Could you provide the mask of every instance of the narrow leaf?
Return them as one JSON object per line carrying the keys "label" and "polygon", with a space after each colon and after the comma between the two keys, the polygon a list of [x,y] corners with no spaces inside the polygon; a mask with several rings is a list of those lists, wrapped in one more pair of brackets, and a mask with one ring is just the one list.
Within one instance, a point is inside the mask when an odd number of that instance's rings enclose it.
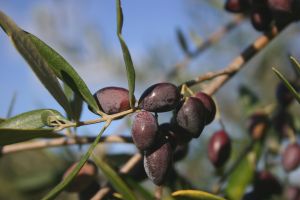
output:
{"label": "narrow leaf", "polygon": [[278,77],[282,80],[285,85],[294,96],[298,102],[299,104],[300,102],[300,96],[293,86],[287,81],[287,80],[277,69],[273,68],[272,69]]}
{"label": "narrow leaf", "polygon": [[172,193],[172,197],[176,200],[226,200],[223,198],[203,191],[195,190],[180,190]]}
{"label": "narrow leaf", "polygon": [[73,116],[67,116],[71,119],[74,119],[75,121],[79,121],[82,111],[83,103],[82,99],[78,94],[74,93],[70,87],[66,84],[64,84],[64,91],[68,99],[71,104],[71,107],[73,112]]}
{"label": "narrow leaf", "polygon": [[6,116],[7,118],[11,117],[12,112],[16,102],[16,96],[17,98],[16,92],[14,92],[12,98],[10,102]]}
{"label": "narrow leaf", "polygon": [[231,200],[238,200],[242,199],[243,196],[247,187],[252,180],[255,172],[257,162],[259,159],[261,151],[261,145],[263,145],[259,142],[256,142],[252,148],[252,150],[244,157],[236,168],[231,174],[228,179],[228,182],[225,191],[227,197]]}
{"label": "narrow leaf", "polygon": [[292,56],[290,56],[291,63],[293,66],[295,70],[298,74],[299,77],[300,75],[300,64],[297,60],[297,59]]}
{"label": "narrow leaf", "polygon": [[0,128],[0,146],[16,143],[25,141],[37,138],[52,138],[63,137],[63,135],[55,133],[53,130],[49,129],[18,129],[4,128]]}
{"label": "narrow leaf", "polygon": [[134,67],[129,50],[124,40],[122,35],[123,19],[123,14],[121,4],[121,0],[116,0],[117,10],[117,34],[119,39],[123,54],[123,56],[126,68],[128,83],[129,90],[130,104],[132,109],[134,107],[135,99],[134,95],[135,85],[135,72]]}
{"label": "narrow leaf", "polygon": [[97,144],[98,144],[101,137],[103,133],[106,129],[109,126],[110,122],[106,124],[105,124],[98,135],[94,141],[90,146],[88,150],[82,157],[75,168],[73,170],[65,179],[53,188],[42,200],[46,200],[55,199],[64,189],[74,178],[75,177],[86,162],[92,153]]}
{"label": "narrow leaf", "polygon": [[48,64],[58,78],[60,79],[70,87],[74,93],[78,95],[87,102],[88,105],[92,107],[95,111],[99,111],[99,110],[98,106],[92,94],[86,84],[83,80],[71,65],[60,55],[53,49],[38,38],[32,34],[28,33],[28,36],[38,50],[40,54],[43,58]]}
{"label": "narrow leaf", "polygon": [[122,195],[123,199],[130,200],[134,200],[136,199],[133,193],[117,173],[107,164],[102,160],[101,160],[95,156],[93,156],[94,160],[96,164],[101,170],[108,180],[112,185],[116,191],[120,193]]}
{"label": "narrow leaf", "polygon": [[0,124],[0,128],[6,128],[25,129],[35,129],[44,127],[46,125],[45,122],[46,117],[50,115],[58,117],[63,119],[62,115],[57,111],[52,109],[38,109],[40,110],[35,110],[23,113],[15,116],[6,120]]}
{"label": "narrow leaf", "polygon": [[68,114],[72,115],[72,111],[68,101],[55,75],[47,62],[33,43],[29,36],[29,34],[18,27],[10,18],[0,11],[0,25],[4,31],[8,34],[16,48],[28,63],[34,72],[46,88],[52,95],[57,101],[65,110]]}
{"label": "narrow leaf", "polygon": [[178,29],[176,30],[177,38],[178,42],[180,46],[184,53],[189,55],[190,54],[188,44],[187,46],[187,42],[183,33],[180,29]]}

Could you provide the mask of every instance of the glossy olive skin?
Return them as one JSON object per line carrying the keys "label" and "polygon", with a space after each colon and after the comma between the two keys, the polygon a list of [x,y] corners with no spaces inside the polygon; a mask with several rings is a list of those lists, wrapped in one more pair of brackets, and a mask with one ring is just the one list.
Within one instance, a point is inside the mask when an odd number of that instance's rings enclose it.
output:
{"label": "glossy olive skin", "polygon": [[106,87],[97,91],[94,95],[94,97],[99,107],[104,113],[109,114],[115,114],[130,109],[129,95],[129,91],[126,89],[119,87]]}
{"label": "glossy olive skin", "polygon": [[265,170],[258,172],[256,172],[253,185],[255,193],[261,198],[259,199],[266,199],[273,195],[277,195],[281,193],[282,191],[282,187],[276,178],[269,172]]}
{"label": "glossy olive skin", "polygon": [[[95,179],[97,175],[97,168],[95,164],[91,161],[87,161],[73,180],[65,189],[68,192],[80,192],[86,189]],[[79,163],[74,163],[74,164],[70,166],[64,174],[63,177],[63,179],[68,176],[71,172],[77,165]]]}
{"label": "glossy olive skin", "polygon": [[158,129],[158,125],[157,120],[153,114],[147,111],[142,111],[137,113],[134,119],[132,126],[132,132],[131,130],[133,140],[138,149],[142,151],[149,149],[154,143],[157,133]]}
{"label": "glossy olive skin", "polygon": [[205,125],[205,110],[204,106],[200,100],[194,97],[189,97],[178,110],[176,114],[176,117],[173,123],[177,123],[178,126],[188,132],[192,137],[197,138],[199,137],[203,130]]}
{"label": "glossy olive skin", "polygon": [[249,133],[254,140],[258,140],[264,137],[265,136],[267,131],[270,126],[270,121],[267,114],[263,112],[255,112],[257,113],[253,113],[247,120],[247,124],[246,125]]}
{"label": "glossy olive skin", "polygon": [[205,115],[205,123],[206,125],[211,123],[214,120],[216,112],[216,106],[214,101],[210,96],[203,92],[197,92],[195,95],[195,97],[199,99],[203,104],[205,109],[206,114]]}
{"label": "glossy olive skin", "polygon": [[251,14],[251,22],[254,28],[259,31],[262,31],[270,29],[272,20],[271,15],[268,10],[267,10],[263,8],[257,8],[253,10]]}
{"label": "glossy olive skin", "polygon": [[144,158],[144,167],[147,175],[152,182],[157,185],[162,185],[165,181],[172,164],[173,154],[173,150],[171,145],[169,141],[164,141],[154,147],[153,149],[145,151]]}
{"label": "glossy olive skin", "polygon": [[158,83],[151,86],[147,89],[144,92],[141,96],[138,103],[139,108],[152,112],[165,112],[173,110],[178,104],[180,101],[181,96],[180,93],[179,89],[174,85],[170,83]]}
{"label": "glossy olive skin", "polygon": [[231,141],[228,135],[224,130],[220,130],[220,131],[215,132],[211,138],[210,138],[208,146],[208,155],[209,159],[213,165],[217,168],[218,168],[222,167],[229,158],[231,151]]}
{"label": "glossy olive skin", "polygon": [[284,169],[286,172],[290,172],[296,169],[300,164],[300,145],[296,143],[292,144],[289,144],[284,151],[282,155],[282,165]]}
{"label": "glossy olive skin", "polygon": [[180,127],[175,123],[164,123],[160,125],[159,126],[159,133],[164,136],[166,136],[170,138],[170,141],[174,147],[177,145],[182,145],[186,144],[191,141],[192,137],[190,133],[187,132],[187,131]]}

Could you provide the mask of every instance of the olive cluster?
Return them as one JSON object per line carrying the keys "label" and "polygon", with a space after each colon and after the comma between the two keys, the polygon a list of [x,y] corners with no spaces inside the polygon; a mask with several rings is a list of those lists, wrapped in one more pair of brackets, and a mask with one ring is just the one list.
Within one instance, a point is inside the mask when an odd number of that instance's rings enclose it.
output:
{"label": "olive cluster", "polygon": [[[132,125],[132,137],[135,145],[144,155],[144,168],[148,177],[157,185],[161,185],[165,180],[174,160],[179,160],[185,156],[187,143],[193,138],[198,138],[205,126],[213,121],[216,111],[216,107],[214,102],[210,96],[201,91],[190,97],[183,98],[178,87],[170,83],[159,83],[151,86],[143,92],[138,102],[137,109]],[[115,114],[130,109],[128,90],[117,87],[107,87],[97,91],[94,95],[100,109],[107,114]],[[158,113],[168,112],[173,110],[173,116],[169,123],[158,124]]]}
{"label": "olive cluster", "polygon": [[227,0],[225,4],[225,9],[230,12],[237,13],[242,13],[246,14],[249,13],[250,15],[251,21],[255,29],[262,31],[268,31],[273,23],[278,27],[281,28],[287,25],[292,22],[300,19],[300,12],[299,14],[300,6],[300,0]]}

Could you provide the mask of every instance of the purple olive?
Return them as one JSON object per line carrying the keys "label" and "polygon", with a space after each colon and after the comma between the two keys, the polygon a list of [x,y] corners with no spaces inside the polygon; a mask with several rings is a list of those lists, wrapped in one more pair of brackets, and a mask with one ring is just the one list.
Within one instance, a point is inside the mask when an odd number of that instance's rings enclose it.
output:
{"label": "purple olive", "polygon": [[263,8],[256,8],[258,9],[253,9],[251,13],[251,21],[254,28],[259,31],[266,31],[270,29],[272,20],[271,13],[270,15],[269,11]]}
{"label": "purple olive", "polygon": [[299,166],[300,162],[300,145],[296,143],[292,144],[289,144],[284,151],[282,155],[282,163],[283,167],[286,172],[290,172],[294,170]]}
{"label": "purple olive", "polygon": [[181,128],[187,132],[193,137],[195,138],[199,137],[205,125],[205,108],[202,102],[198,99],[194,97],[189,97],[182,105],[178,110],[176,114],[176,117],[173,123],[175,123]]}
{"label": "purple olive", "polygon": [[180,98],[181,96],[179,91],[177,87],[174,85],[170,83],[159,83],[154,85],[153,85],[148,88],[144,92],[141,96],[139,102],[138,101],[139,108],[152,112],[165,112],[173,110],[178,104],[180,102]]}
{"label": "purple olive", "polygon": [[154,115],[147,111],[142,111],[137,113],[134,119],[132,126],[132,137],[135,144],[139,150],[143,151],[150,148],[154,143],[157,134],[158,128],[157,120]]}
{"label": "purple olive", "polygon": [[265,170],[258,172],[256,172],[254,180],[254,190],[257,195],[262,199],[267,199],[271,196],[280,194],[282,192],[282,188],[280,184],[276,178],[269,172]]}
{"label": "purple olive", "polygon": [[164,182],[170,170],[172,162],[173,154],[173,150],[171,145],[170,142],[166,141],[164,142],[160,142],[160,144],[157,144],[153,149],[145,151],[144,158],[144,167],[147,175],[152,182],[157,185],[162,185]]}
{"label": "purple olive", "polygon": [[214,101],[210,96],[203,92],[197,92],[195,95],[195,97],[199,99],[203,104],[205,109],[206,114],[205,115],[205,123],[206,125],[210,123],[214,120],[216,112],[216,106]]}
{"label": "purple olive", "polygon": [[228,159],[230,155],[231,151],[231,141],[228,135],[224,130],[220,130],[220,131],[215,132],[211,138],[210,138],[208,146],[208,155],[209,159],[216,168],[219,168],[223,166]]}
{"label": "purple olive", "polygon": [[97,91],[94,95],[94,97],[99,107],[104,113],[109,114],[115,114],[130,109],[129,95],[129,91],[126,89],[119,87],[106,87]]}
{"label": "purple olive", "polygon": [[[278,103],[283,107],[285,107],[289,105],[293,102],[294,98],[294,96],[293,95],[285,85],[283,82],[281,82],[277,85],[276,92],[276,98]],[[291,82],[293,86],[296,85]]]}
{"label": "purple olive", "polygon": [[225,9],[230,12],[234,13],[238,13],[246,11],[248,8],[249,10],[249,5],[248,0],[227,0],[225,4]]}
{"label": "purple olive", "polygon": [[169,124],[171,123],[164,123],[160,125],[159,126],[159,131],[161,135],[169,137],[171,142],[173,146],[179,145],[183,145],[188,143],[192,139],[191,134],[187,132],[187,131],[180,127],[175,123]]}
{"label": "purple olive", "polygon": [[300,188],[295,186],[289,186],[285,189],[284,194],[285,200],[300,200]]}
{"label": "purple olive", "polygon": [[[91,161],[87,161],[80,170],[79,172],[72,181],[65,189],[68,192],[80,192],[86,189],[95,179],[97,175],[97,168],[95,164]],[[67,169],[63,176],[63,179],[69,175],[73,169],[77,166],[78,162],[76,162]]]}

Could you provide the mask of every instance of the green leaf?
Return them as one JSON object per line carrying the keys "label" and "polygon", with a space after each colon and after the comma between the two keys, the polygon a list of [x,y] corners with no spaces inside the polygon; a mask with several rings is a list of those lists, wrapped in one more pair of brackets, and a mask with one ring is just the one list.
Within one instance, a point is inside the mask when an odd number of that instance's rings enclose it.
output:
{"label": "green leaf", "polygon": [[290,56],[291,64],[294,66],[295,70],[298,74],[299,76],[300,74],[300,63],[296,60],[297,59],[292,56]]}
{"label": "green leaf", "polygon": [[109,125],[110,123],[109,121],[108,123],[104,125],[100,132],[94,141],[90,146],[88,150],[82,157],[75,168],[73,170],[68,176],[64,178],[64,180],[54,187],[42,200],[48,200],[53,199],[59,195],[63,190],[74,178],[75,177],[86,162],[99,142],[100,139],[103,133]]}
{"label": "green leaf", "polygon": [[83,80],[71,65],[60,55],[53,49],[38,38],[32,34],[28,33],[28,36],[31,40],[39,52],[39,53],[42,57],[48,64],[58,78],[68,85],[72,90],[72,91],[86,101],[88,105],[92,107],[93,110],[98,111],[99,111],[99,108],[92,94],[86,84]]}
{"label": "green leaf", "polygon": [[128,81],[129,93],[131,109],[132,107],[133,109],[135,102],[134,92],[135,88],[135,71],[134,67],[129,50],[124,40],[122,35],[123,19],[123,14],[121,4],[121,0],[116,0],[117,10],[117,33],[121,46],[126,67],[127,77]]}
{"label": "green leaf", "polygon": [[10,18],[0,11],[0,25],[10,38],[16,48],[28,63],[34,72],[46,88],[52,95],[57,101],[65,110],[68,114],[72,115],[72,111],[69,103],[55,75],[51,69],[47,61],[44,57],[39,51],[39,50],[32,41],[30,34],[24,31],[17,26]]}
{"label": "green leaf", "polygon": [[145,200],[151,200],[155,199],[152,193],[146,189],[139,183],[130,177],[129,176],[125,176],[123,177],[126,182],[130,187],[131,188],[138,193],[138,195]]}
{"label": "green leaf", "polygon": [[93,156],[95,163],[101,170],[111,184],[117,192],[118,192],[122,195],[123,199],[130,200],[135,200],[136,198],[132,192],[129,188],[117,173],[107,164],[102,160],[101,160],[95,156]]}
{"label": "green leaf", "polygon": [[73,119],[78,122],[81,116],[83,104],[82,98],[77,94],[73,92],[71,88],[66,84],[64,84],[64,91],[69,101],[70,103],[71,101],[72,112],[73,110],[73,116],[67,116],[71,119]]}
{"label": "green leaf", "polygon": [[258,162],[260,156],[262,143],[260,142],[255,142],[252,148],[241,161],[229,177],[228,180],[227,186],[225,190],[226,196],[231,200],[238,200],[242,199],[243,196],[247,187],[252,181],[255,171],[257,162]]}
{"label": "green leaf", "polygon": [[37,138],[52,138],[63,137],[63,135],[55,133],[52,129],[20,129],[4,128],[0,128],[0,146],[16,143],[25,141]]}
{"label": "green leaf", "polygon": [[189,55],[190,54],[189,50],[185,37],[183,33],[180,29],[177,29],[176,31],[178,43],[180,44],[180,46],[184,53]]}
{"label": "green leaf", "polygon": [[172,195],[173,199],[178,200],[226,200],[223,198],[203,191],[195,190],[179,190],[177,191],[172,193]]}
{"label": "green leaf", "polygon": [[294,88],[287,80],[277,69],[273,68],[272,69],[278,77],[282,80],[285,85],[294,96],[298,102],[299,104],[300,102],[300,96],[296,90]]}
{"label": "green leaf", "polygon": [[10,118],[5,120],[5,121],[0,124],[0,128],[6,128],[25,129],[34,129],[41,128],[45,126],[45,121],[47,121],[49,116],[56,117],[54,118],[60,119],[64,119],[61,114],[57,111],[52,109],[38,109],[40,110],[35,110],[23,113]]}

